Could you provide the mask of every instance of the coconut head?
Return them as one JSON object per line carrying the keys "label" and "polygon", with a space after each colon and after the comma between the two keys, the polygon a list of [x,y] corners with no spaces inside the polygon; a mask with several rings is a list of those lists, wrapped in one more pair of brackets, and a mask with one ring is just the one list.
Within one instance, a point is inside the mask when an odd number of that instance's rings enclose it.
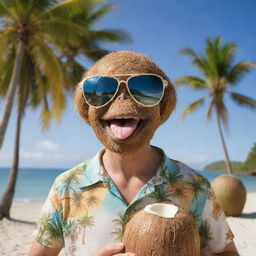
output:
{"label": "coconut head", "polygon": [[[164,73],[151,59],[141,54],[122,51],[108,54],[93,65],[84,75],[82,79],[92,76],[98,75],[111,76],[122,74],[132,74],[153,73],[161,76],[168,81],[168,85],[165,89],[163,98],[158,105],[151,107],[145,107],[135,102],[130,96],[124,84],[121,82],[119,90],[113,100],[103,107],[99,108],[95,108],[87,104],[83,96],[81,88],[77,86],[74,96],[74,100],[76,108],[81,117],[92,127],[98,139],[109,149],[114,152],[121,153],[129,153],[134,152],[146,143],[150,141],[155,131],[169,116],[173,110],[176,104],[176,95],[175,90],[167,76]],[[121,120],[128,126],[133,126],[132,133],[126,138],[115,136],[111,131],[111,127],[115,126]],[[121,80],[125,80],[130,76],[118,77]]]}
{"label": "coconut head", "polygon": [[126,224],[122,241],[125,246],[125,251],[132,252],[137,256],[200,256],[200,239],[197,228],[192,217],[187,214],[183,209],[179,208],[171,204],[157,203],[146,206],[143,210],[136,213],[127,224]]}
{"label": "coconut head", "polygon": [[212,181],[211,185],[216,197],[216,200],[223,210],[226,216],[240,216],[242,213],[246,200],[246,190],[243,184],[238,178],[233,175],[230,175],[227,174],[219,176]]}

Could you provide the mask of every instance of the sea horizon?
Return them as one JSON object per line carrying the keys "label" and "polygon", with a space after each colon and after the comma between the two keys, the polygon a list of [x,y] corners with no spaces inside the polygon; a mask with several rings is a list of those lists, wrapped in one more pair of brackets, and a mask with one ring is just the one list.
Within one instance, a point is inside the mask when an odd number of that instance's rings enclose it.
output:
{"label": "sea horizon", "polygon": [[[63,172],[68,170],[71,168],[42,168],[24,167],[19,168],[16,187],[14,199],[14,203],[41,203],[45,201],[51,187],[56,177]],[[248,192],[256,192],[256,176],[238,176],[245,186]],[[2,195],[6,187],[10,169],[10,167],[0,167],[0,196]],[[201,174],[207,178],[210,182],[216,177],[222,174],[226,173],[226,171],[208,172],[200,170],[196,170]]]}

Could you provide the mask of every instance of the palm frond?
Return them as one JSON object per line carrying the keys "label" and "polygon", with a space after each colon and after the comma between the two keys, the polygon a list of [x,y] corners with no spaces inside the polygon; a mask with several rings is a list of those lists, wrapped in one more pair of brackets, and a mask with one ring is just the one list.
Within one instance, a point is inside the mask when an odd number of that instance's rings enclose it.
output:
{"label": "palm frond", "polygon": [[131,42],[131,38],[128,33],[125,32],[120,30],[114,29],[110,30],[105,30],[91,31],[91,37],[94,38],[95,38],[95,40],[105,41],[110,42]]}
{"label": "palm frond", "polygon": [[95,49],[84,49],[83,48],[82,53],[90,59],[94,61],[95,61],[101,58],[107,54],[111,52],[110,51],[105,49],[93,48]]}
{"label": "palm frond", "polygon": [[211,100],[206,113],[206,120],[208,121],[212,119],[212,113],[214,106],[214,99],[211,99]]}
{"label": "palm frond", "polygon": [[66,98],[63,92],[59,92],[61,93],[53,93],[51,94],[52,102],[52,109],[51,107],[52,117],[58,122],[60,122],[62,115],[64,108],[65,110],[66,104]]}
{"label": "palm frond", "polygon": [[221,38],[217,36],[216,40],[207,39],[207,46],[205,50],[205,54],[208,66],[208,75],[211,79],[212,81],[216,81],[219,73],[218,71],[218,67],[220,62],[220,52],[219,45],[220,47]]}
{"label": "palm frond", "polygon": [[14,16],[11,10],[10,5],[11,4],[7,4],[9,3],[5,1],[1,1],[0,4],[0,17],[7,17],[16,18],[16,16]]}
{"label": "palm frond", "polygon": [[66,61],[68,62],[64,63],[65,69],[67,73],[67,77],[65,80],[65,82],[64,87],[67,89],[74,89],[74,86],[77,84],[78,80],[86,70],[80,63],[74,60],[70,60],[72,61]]}
{"label": "palm frond", "polygon": [[4,29],[6,30],[2,30],[0,34],[0,57],[1,55],[0,63],[0,67],[2,62],[4,66],[5,66],[9,60],[11,55],[12,55],[12,57],[16,56],[12,53],[14,53],[14,43],[12,33],[9,33],[11,32],[7,30],[9,29]]}
{"label": "palm frond", "polygon": [[48,110],[49,108],[49,106],[47,96],[46,96],[48,91],[49,93],[51,85],[46,77],[43,72],[41,72],[37,65],[34,65],[34,69],[35,77],[34,83],[32,83],[30,92],[30,96],[29,105],[33,108],[35,108],[41,105],[41,104],[45,104],[47,107]]}
{"label": "palm frond", "polygon": [[86,20],[87,24],[92,25],[96,22],[103,16],[107,13],[114,8],[118,7],[118,5],[114,4],[110,4],[112,5],[106,5],[102,7],[89,16]]}
{"label": "palm frond", "polygon": [[35,0],[29,0],[27,4],[26,9],[32,13],[35,14],[41,13],[49,9],[57,3],[57,0],[39,0],[41,1]]}
{"label": "palm frond", "polygon": [[247,61],[242,62],[238,63],[232,67],[228,73],[225,78],[225,84],[230,85],[235,85],[240,81],[244,74],[248,73],[249,72],[251,67],[252,67],[256,68],[256,63],[251,62]]}
{"label": "palm frond", "polygon": [[51,18],[44,22],[43,23],[43,35],[51,42],[53,42],[58,45],[65,46],[72,42],[76,43],[81,41],[81,38],[84,38],[84,40],[88,39],[90,36],[90,32],[87,28],[68,20],[63,20],[59,18]]}
{"label": "palm frond", "polygon": [[188,48],[181,50],[180,53],[183,54],[187,55],[191,57],[192,57],[192,62],[198,69],[203,75],[207,77],[209,72],[208,70],[209,68],[206,60],[202,57],[201,57],[195,53],[192,49]]}
{"label": "palm frond", "polygon": [[233,101],[234,100],[239,106],[245,107],[252,108],[250,109],[255,109],[256,107],[256,100],[254,99],[241,94],[233,92],[231,92],[229,93]]}
{"label": "palm frond", "polygon": [[39,18],[45,20],[46,20],[52,17],[57,17],[65,19],[69,19],[74,16],[78,14],[83,13],[87,5],[89,5],[93,3],[98,3],[101,1],[99,0],[66,0],[62,2],[60,2],[44,12]]}
{"label": "palm frond", "polygon": [[205,100],[205,96],[196,101],[188,105],[183,111],[180,116],[180,118],[183,118],[189,113],[195,112],[200,106],[202,106]]}
{"label": "palm frond", "polygon": [[40,115],[40,119],[42,126],[42,131],[46,131],[49,127],[50,126],[51,114],[48,108],[44,107]]}
{"label": "palm frond", "polygon": [[33,41],[31,44],[33,48],[32,48],[31,52],[34,60],[37,65],[40,69],[47,77],[52,85],[52,90],[53,90],[57,93],[61,92],[61,87],[64,83],[64,72],[58,59],[54,54],[54,52],[47,45],[44,41],[40,40],[40,38],[34,36]]}
{"label": "palm frond", "polygon": [[7,93],[8,87],[10,82],[13,69],[14,62],[13,60],[15,59],[11,59],[9,63],[5,66],[4,72],[2,72],[0,79],[0,97],[5,97],[6,93]]}
{"label": "palm frond", "polygon": [[179,78],[174,81],[174,84],[177,85],[186,85],[192,89],[196,90],[200,90],[207,89],[207,85],[205,80],[201,78],[192,76],[186,76]]}
{"label": "palm frond", "polygon": [[224,61],[228,63],[232,63],[234,58],[234,52],[237,48],[236,44],[232,42],[228,42],[222,47],[221,51],[222,53],[220,57],[221,57],[221,61]]}

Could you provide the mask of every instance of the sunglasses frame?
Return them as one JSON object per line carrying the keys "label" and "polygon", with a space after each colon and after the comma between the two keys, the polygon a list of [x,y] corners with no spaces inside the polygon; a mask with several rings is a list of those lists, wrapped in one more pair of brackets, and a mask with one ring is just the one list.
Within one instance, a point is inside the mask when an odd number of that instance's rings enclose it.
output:
{"label": "sunglasses frame", "polygon": [[[100,108],[105,106],[111,102],[116,96],[120,88],[120,84],[125,82],[126,88],[130,96],[135,102],[144,107],[152,107],[158,105],[161,101],[164,95],[165,89],[168,85],[168,81],[166,80],[161,76],[157,74],[151,73],[139,73],[137,74],[116,74],[111,76],[109,75],[99,75],[91,76],[87,77],[80,82],[79,85],[83,93],[84,98],[87,104],[92,107],[95,108]],[[140,76],[143,75],[153,75],[160,78],[163,84],[163,92],[161,97],[157,103],[150,105],[146,105],[138,101],[132,94],[129,89],[128,85],[128,81],[132,78],[135,77]],[[99,76],[108,78],[112,78],[116,80],[117,82],[117,86],[116,90],[111,99],[102,105],[100,106],[95,106],[91,104],[87,101],[83,87],[85,81],[93,77],[99,77]],[[121,77],[122,76],[130,76],[125,80],[118,80],[117,77]]]}

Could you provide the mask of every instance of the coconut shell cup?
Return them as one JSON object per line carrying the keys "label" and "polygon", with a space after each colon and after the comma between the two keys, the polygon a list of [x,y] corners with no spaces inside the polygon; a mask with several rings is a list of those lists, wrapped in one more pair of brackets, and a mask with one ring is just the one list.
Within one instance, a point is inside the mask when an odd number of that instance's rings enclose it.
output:
{"label": "coconut shell cup", "polygon": [[200,239],[197,228],[192,217],[187,214],[184,210],[173,205],[160,203],[161,204],[152,204],[147,206],[142,210],[136,213],[128,223],[126,224],[122,240],[125,246],[125,251],[134,253],[137,256],[200,256]]}

